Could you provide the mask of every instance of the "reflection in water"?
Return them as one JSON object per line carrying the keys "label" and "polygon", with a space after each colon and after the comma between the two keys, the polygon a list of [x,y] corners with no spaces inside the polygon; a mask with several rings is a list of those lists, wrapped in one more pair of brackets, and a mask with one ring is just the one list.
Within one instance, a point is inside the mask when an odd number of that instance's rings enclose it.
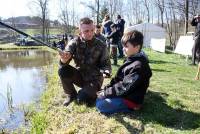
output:
{"label": "reflection in water", "polygon": [[31,50],[33,51],[16,51],[0,52],[0,69],[4,69],[8,67],[8,66],[12,66],[14,68],[25,68],[36,67],[40,67],[48,64],[52,62],[51,54],[47,51],[35,51]]}
{"label": "reflection in water", "polygon": [[[53,56],[50,52],[44,51],[31,50],[29,51],[1,51],[0,54],[0,109],[0,131],[2,128],[11,129],[15,128],[20,125],[20,121],[22,123],[24,118],[22,112],[21,112],[16,108],[20,105],[29,103],[38,99],[41,93],[44,89],[44,88],[46,81],[46,77],[42,71],[42,67],[51,64],[53,60]],[[9,100],[7,96],[8,86],[9,85],[12,90],[11,94],[13,102],[14,109],[13,110],[14,112],[8,114],[9,109],[8,104],[7,106]]]}

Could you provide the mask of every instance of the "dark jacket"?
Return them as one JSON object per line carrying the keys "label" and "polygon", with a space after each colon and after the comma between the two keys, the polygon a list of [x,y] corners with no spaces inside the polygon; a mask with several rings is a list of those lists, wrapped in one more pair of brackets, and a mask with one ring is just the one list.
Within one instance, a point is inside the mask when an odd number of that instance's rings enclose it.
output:
{"label": "dark jacket", "polygon": [[108,97],[112,98],[115,97],[121,97],[129,100],[132,101],[137,104],[142,104],[144,99],[144,96],[149,85],[150,79],[150,78],[152,75],[152,73],[150,67],[148,63],[148,60],[144,52],[141,52],[133,56],[127,58],[124,63],[118,70],[115,76],[111,81],[109,85],[107,85],[104,89],[105,96]]}
{"label": "dark jacket", "polygon": [[114,23],[110,20],[106,20],[108,21],[103,22],[103,26],[102,33],[105,35],[107,35],[111,34],[112,30],[111,32],[111,27],[110,26]]}
{"label": "dark jacket", "polygon": [[96,33],[95,36],[95,37],[100,40],[105,44],[106,44],[106,38],[101,34],[97,35]]}
{"label": "dark jacket", "polygon": [[194,18],[193,17],[191,24],[192,26],[196,26],[195,32],[195,36],[196,36],[200,35],[200,22],[198,22],[198,19]]}
{"label": "dark jacket", "polygon": [[[102,79],[103,76],[101,72],[99,71],[109,70],[111,73],[111,65],[109,57],[109,54],[106,46],[103,42],[99,40],[94,37],[91,41],[84,41],[83,39],[77,38],[74,39],[69,42],[65,49],[65,51],[67,51],[71,53],[77,69],[80,70],[82,76],[84,80],[85,81],[90,81],[95,80]],[[60,65],[64,65],[66,64],[62,64]]]}
{"label": "dark jacket", "polygon": [[124,19],[117,19],[116,21],[117,29],[118,33],[119,31],[120,36],[123,36],[124,31],[124,27],[125,23]]}
{"label": "dark jacket", "polygon": [[120,36],[118,32],[116,31],[113,32],[106,37],[109,39],[110,39],[110,43],[114,45],[117,45],[120,39]]}

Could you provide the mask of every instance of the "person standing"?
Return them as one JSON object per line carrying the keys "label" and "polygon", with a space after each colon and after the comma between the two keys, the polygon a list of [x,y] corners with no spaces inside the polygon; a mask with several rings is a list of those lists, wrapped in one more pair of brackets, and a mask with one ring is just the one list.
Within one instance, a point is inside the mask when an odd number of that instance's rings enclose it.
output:
{"label": "person standing", "polygon": [[196,15],[198,16],[194,16],[191,23],[192,26],[195,26],[194,42],[194,43],[192,51],[192,63],[194,66],[197,58],[199,63],[200,59],[200,15]]}
{"label": "person standing", "polygon": [[[114,23],[110,20],[110,16],[108,14],[106,15],[105,16],[102,23],[102,34],[106,37],[111,34],[112,31],[110,26]],[[107,47],[110,53],[110,42],[108,38],[106,41]]]}
{"label": "person standing", "polygon": [[[95,101],[97,96],[96,94],[100,89],[102,85],[103,81],[103,76],[108,76],[111,72],[111,65],[108,52],[106,46],[103,42],[99,40],[94,37],[94,25],[92,20],[86,17],[80,20],[79,28],[80,32],[80,36],[71,40],[66,47],[64,51],[59,52],[60,58],[60,67],[58,71],[59,76],[65,93],[66,93],[67,97],[63,104],[64,106],[68,106],[73,100],[75,100],[80,104],[84,103],[88,105],[94,104]],[[75,64],[75,68],[69,64],[72,58],[73,59]],[[80,87],[82,88],[77,92],[75,89],[74,84]]]}
{"label": "person standing", "polygon": [[109,39],[110,39],[111,52],[111,56],[112,56],[114,62],[112,63],[115,65],[117,65],[117,50],[118,44],[120,37],[119,32],[118,34],[116,27],[117,29],[116,24],[112,24],[111,27],[112,33],[106,37]]}
{"label": "person standing", "polygon": [[121,39],[124,33],[124,29],[125,21],[126,20],[122,19],[120,15],[117,15],[116,25],[117,27],[117,32],[119,33],[120,37],[118,44],[119,58],[120,58],[124,57],[122,44],[121,43]]}

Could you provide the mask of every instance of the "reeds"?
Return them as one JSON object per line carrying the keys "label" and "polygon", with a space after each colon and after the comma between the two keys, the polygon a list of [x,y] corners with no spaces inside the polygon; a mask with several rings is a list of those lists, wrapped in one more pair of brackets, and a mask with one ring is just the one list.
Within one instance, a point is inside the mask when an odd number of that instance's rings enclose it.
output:
{"label": "reeds", "polygon": [[9,112],[13,113],[13,102],[12,93],[12,89],[10,85],[8,83],[7,86],[7,103]]}

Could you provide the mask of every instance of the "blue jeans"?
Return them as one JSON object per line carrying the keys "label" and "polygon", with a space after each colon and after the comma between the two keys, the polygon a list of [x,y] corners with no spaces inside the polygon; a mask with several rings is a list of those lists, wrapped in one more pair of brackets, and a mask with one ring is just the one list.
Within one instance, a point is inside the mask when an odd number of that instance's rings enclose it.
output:
{"label": "blue jeans", "polygon": [[96,102],[96,106],[98,110],[102,113],[107,114],[111,114],[119,112],[131,112],[131,111],[126,104],[125,104],[123,99],[121,98],[106,98],[104,99],[97,99]]}

